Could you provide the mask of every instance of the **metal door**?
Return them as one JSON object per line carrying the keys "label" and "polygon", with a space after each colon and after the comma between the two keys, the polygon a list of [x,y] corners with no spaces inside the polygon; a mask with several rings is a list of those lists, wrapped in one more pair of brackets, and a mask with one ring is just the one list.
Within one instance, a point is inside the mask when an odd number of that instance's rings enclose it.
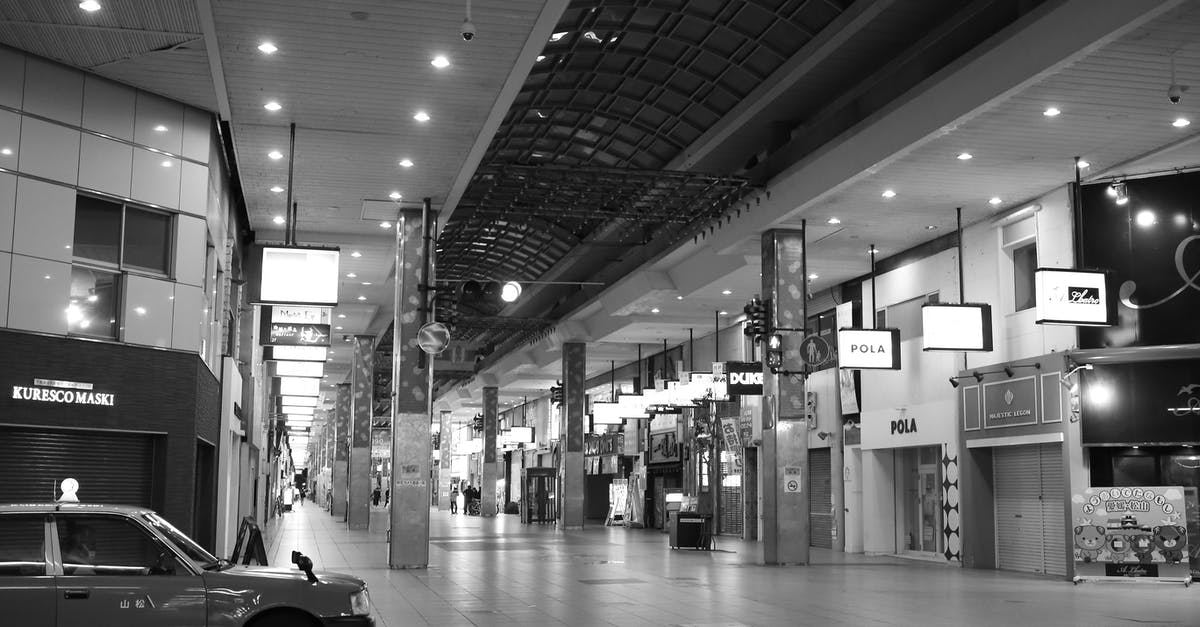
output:
{"label": "metal door", "polygon": [[823,548],[832,548],[832,536],[833,522],[831,481],[832,477],[830,448],[810,449],[808,486],[809,490],[811,546]]}
{"label": "metal door", "polygon": [[1065,552],[1061,444],[1041,444],[1026,446],[1001,447],[993,450],[997,555],[997,564],[999,569],[1048,574],[1066,574]]}

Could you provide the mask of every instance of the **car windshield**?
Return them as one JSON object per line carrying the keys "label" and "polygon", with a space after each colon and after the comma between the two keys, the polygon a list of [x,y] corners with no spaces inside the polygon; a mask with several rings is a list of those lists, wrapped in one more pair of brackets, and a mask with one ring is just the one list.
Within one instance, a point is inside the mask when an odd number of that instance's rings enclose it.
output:
{"label": "car windshield", "polygon": [[191,559],[204,567],[219,563],[219,559],[214,556],[157,514],[147,513],[142,516],[149,524],[165,536]]}

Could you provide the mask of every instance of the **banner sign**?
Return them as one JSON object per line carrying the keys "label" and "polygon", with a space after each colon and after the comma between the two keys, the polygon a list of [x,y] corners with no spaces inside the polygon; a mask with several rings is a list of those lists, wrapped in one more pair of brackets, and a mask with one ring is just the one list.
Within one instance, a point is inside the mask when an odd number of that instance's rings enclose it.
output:
{"label": "banner sign", "polygon": [[1092,271],[1040,268],[1035,271],[1035,323],[1086,326],[1111,326],[1116,324],[1116,300],[1110,287],[1110,275],[1102,271]]}
{"label": "banner sign", "polygon": [[1137,577],[1186,581],[1190,576],[1188,533],[1185,518],[1184,488],[1176,486],[1163,487],[1094,487],[1072,496],[1072,510],[1075,570],[1077,578]]}
{"label": "banner sign", "polygon": [[725,362],[725,370],[727,377],[727,392],[731,395],[763,395],[763,365],[758,362]]}
{"label": "banner sign", "polygon": [[845,369],[900,369],[900,338],[898,329],[869,329],[843,328],[838,331],[838,350],[839,367]]}
{"label": "banner sign", "polygon": [[[856,414],[860,412],[857,397],[857,386],[854,372],[850,369],[839,369],[839,387],[841,406],[841,412],[843,416]],[[853,328],[853,302],[845,302],[837,306],[835,311],[836,323],[836,329]]]}

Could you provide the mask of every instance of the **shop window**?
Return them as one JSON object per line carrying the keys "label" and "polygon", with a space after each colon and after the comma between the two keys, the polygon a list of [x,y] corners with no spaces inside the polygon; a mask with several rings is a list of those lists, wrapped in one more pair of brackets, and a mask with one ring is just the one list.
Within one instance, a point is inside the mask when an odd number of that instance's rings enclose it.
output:
{"label": "shop window", "polygon": [[1012,252],[1014,287],[1014,311],[1021,311],[1035,307],[1034,275],[1037,268],[1037,256],[1036,243],[1032,242],[1015,248]]}
{"label": "shop window", "polygon": [[124,235],[124,251],[123,262],[125,266],[167,275],[170,267],[170,255],[172,236],[172,224],[171,215],[129,207],[126,209]]}
{"label": "shop window", "polygon": [[76,203],[73,255],[77,260],[106,267],[165,275],[170,274],[173,234],[173,217],[169,214],[141,208],[119,202],[79,194]]}
{"label": "shop window", "polygon": [[0,577],[13,576],[37,576],[46,574],[45,553],[45,519],[43,515],[0,514]]}
{"label": "shop window", "polygon": [[116,265],[120,263],[120,254],[123,208],[122,204],[82,195],[77,198],[75,217],[74,243],[73,252],[76,258]]}
{"label": "shop window", "polygon": [[119,292],[119,275],[114,272],[77,265],[72,267],[72,275],[69,300],[66,311],[69,333],[94,337],[116,339],[118,330]]}
{"label": "shop window", "polygon": [[1158,484],[1158,471],[1155,457],[1148,455],[1116,455],[1113,459],[1113,486],[1150,486]]}

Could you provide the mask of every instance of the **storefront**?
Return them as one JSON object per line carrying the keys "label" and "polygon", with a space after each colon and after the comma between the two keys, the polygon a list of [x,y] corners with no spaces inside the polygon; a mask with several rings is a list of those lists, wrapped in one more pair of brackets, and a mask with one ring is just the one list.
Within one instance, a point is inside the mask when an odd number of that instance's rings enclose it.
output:
{"label": "storefront", "polygon": [[1049,355],[1034,359],[964,372],[958,378],[962,441],[961,476],[963,544],[962,554],[964,566],[1063,576],[1071,573],[1067,523],[1073,484],[1082,482],[1081,469],[1073,465],[1069,450],[1078,448],[1077,429],[1073,429],[1063,385],[1062,355]]}
{"label": "storefront", "polygon": [[647,487],[645,495],[646,528],[665,529],[666,517],[666,494],[673,492],[681,492],[683,488],[683,447],[681,443],[680,422],[681,414],[657,414],[649,422],[649,435],[646,449]]}
{"label": "storefront", "polygon": [[5,331],[0,330],[0,340],[7,355],[37,358],[0,360],[0,382],[5,392],[0,399],[0,502],[35,502],[56,499],[59,481],[72,476],[80,482],[80,500],[152,507],[203,544],[212,547],[215,538],[216,460],[221,401],[218,381],[196,354]]}

